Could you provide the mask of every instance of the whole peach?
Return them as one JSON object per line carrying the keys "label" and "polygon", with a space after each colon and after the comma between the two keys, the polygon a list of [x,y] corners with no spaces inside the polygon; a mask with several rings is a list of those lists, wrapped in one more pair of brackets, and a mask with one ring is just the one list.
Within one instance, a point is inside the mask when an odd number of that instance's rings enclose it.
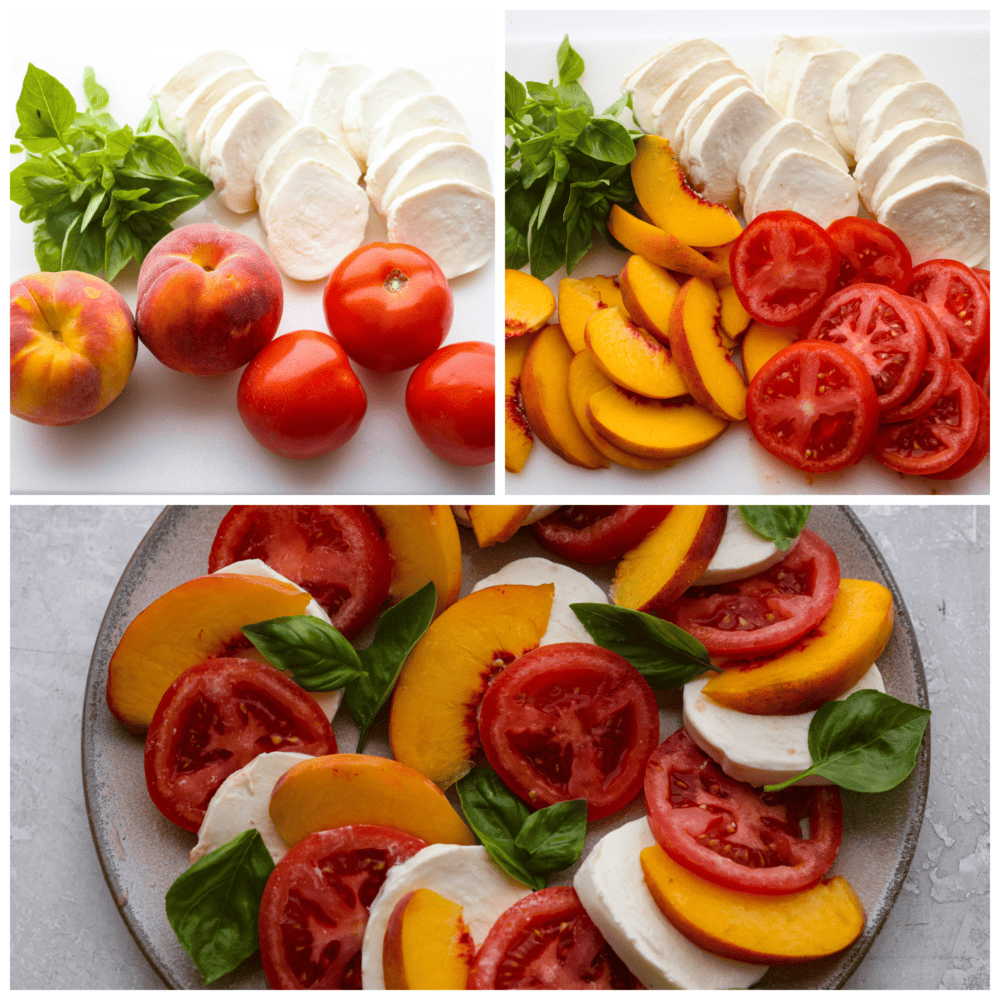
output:
{"label": "whole peach", "polygon": [[126,301],[110,284],[92,275],[75,271],[30,274],[11,285],[10,328],[11,356],[11,414],[41,425],[71,425],[100,412],[122,392],[133,367],[138,349],[134,317]]}
{"label": "whole peach", "polygon": [[283,311],[283,288],[279,271],[267,253],[253,239],[213,224],[194,224],[171,231],[150,250],[139,272],[136,316],[139,337],[156,358],[174,370],[205,376],[225,373],[243,367],[275,335]]}

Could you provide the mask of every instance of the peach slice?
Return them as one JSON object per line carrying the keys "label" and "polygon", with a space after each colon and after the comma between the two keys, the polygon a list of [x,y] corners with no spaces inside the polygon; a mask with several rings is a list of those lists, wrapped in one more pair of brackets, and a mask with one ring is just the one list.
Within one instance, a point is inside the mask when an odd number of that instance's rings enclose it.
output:
{"label": "peach slice", "polygon": [[796,327],[774,327],[753,321],[747,331],[742,344],[742,356],[744,369],[747,380],[751,381],[767,361],[780,350],[794,342],[798,339]]}
{"label": "peach slice", "polygon": [[595,428],[605,439],[634,454],[653,459],[678,459],[703,450],[721,435],[730,425],[704,410],[688,396],[670,400],[652,400],[629,392],[614,385],[596,392],[588,399],[587,412]]}
{"label": "peach slice", "polygon": [[723,273],[723,277],[714,279],[717,286],[732,283],[730,260],[731,253],[735,241],[720,246],[710,247],[696,247],[695,249],[714,264],[720,268]]}
{"label": "peach slice", "polygon": [[586,321],[596,308],[622,306],[623,296],[615,277],[595,276],[581,279],[566,278],[561,280],[559,285],[558,306],[559,322],[564,336],[575,353],[585,349],[584,332]]}
{"label": "peach slice", "polygon": [[649,398],[660,399],[674,398],[687,394],[688,390],[668,347],[635,324],[622,307],[595,310],[588,320],[585,330],[585,341],[597,365],[611,381],[624,388]]}
{"label": "peach slice", "polygon": [[545,325],[555,312],[556,305],[554,293],[540,280],[522,271],[505,269],[505,338],[518,337],[538,330]]}
{"label": "peach slice", "polygon": [[389,597],[394,605],[431,581],[435,584],[437,595],[436,616],[458,599],[462,581],[462,561],[461,544],[454,516],[449,505],[374,505],[371,509],[376,516],[393,560]]}
{"label": "peach slice", "polygon": [[569,367],[573,352],[563,336],[558,325],[550,325],[537,335],[527,353],[521,380],[522,398],[526,415],[535,434],[549,448],[567,462],[589,469],[608,468],[611,462],[591,445],[574,416],[570,405],[567,386]]}
{"label": "peach slice", "polygon": [[127,728],[138,733],[145,732],[162,697],[172,682],[184,671],[210,658],[233,655],[251,646],[240,631],[241,627],[276,617],[304,614],[311,596],[287,581],[233,574],[197,577],[165,593],[139,614],[126,629],[110,661],[106,692],[109,709]]}
{"label": "peach slice", "polygon": [[475,951],[475,945],[463,917],[463,907],[429,889],[420,888],[403,895],[387,920],[383,949],[384,985],[386,989],[462,990],[466,988]]}
{"label": "peach slice", "polygon": [[483,504],[468,506],[468,515],[480,548],[488,547],[500,542],[506,541],[513,536],[533,509],[533,505],[510,505]]}
{"label": "peach slice", "polygon": [[708,280],[693,278],[685,283],[674,302],[670,324],[670,338],[676,362],[694,400],[711,413],[723,420],[736,421],[745,419],[747,384],[719,337],[720,298],[713,285]]}
{"label": "peach slice", "polygon": [[521,389],[521,379],[525,358],[533,338],[531,334],[505,340],[505,387],[504,410],[505,445],[505,469],[515,473],[520,472],[533,446],[533,436],[524,410]]}
{"label": "peach slice", "polygon": [[614,205],[609,216],[607,225],[612,236],[629,251],[671,270],[712,280],[725,277],[722,269],[676,237]]}
{"label": "peach slice", "polygon": [[299,762],[278,779],[272,791],[269,814],[276,831],[289,848],[314,832],[354,824],[370,824],[395,828],[431,843],[476,844],[475,838],[441,790],[413,768],[394,760],[362,754],[333,754]]}
{"label": "peach slice", "polygon": [[574,356],[570,364],[568,383],[569,400],[573,413],[586,437],[597,450],[613,461],[623,466],[643,471],[654,471],[671,467],[675,462],[670,459],[653,459],[632,454],[607,440],[595,428],[587,412],[588,401],[597,391],[614,386],[597,365],[590,351],[585,349]]}
{"label": "peach slice", "polygon": [[617,567],[610,591],[610,597],[615,605],[656,614],[675,600],[703,574],[717,548],[726,524],[727,507],[708,505],[674,505],[664,520],[637,546],[625,553]]}
{"label": "peach slice", "polygon": [[662,343],[669,346],[669,323],[673,302],[680,289],[680,285],[667,270],[638,255],[632,255],[618,277],[625,309],[637,325],[651,334]]}
{"label": "peach slice", "polygon": [[657,135],[649,134],[641,137],[636,143],[636,155],[631,164],[631,176],[638,200],[655,225],[690,246],[716,246],[734,241],[742,231],[740,223],[727,207],[704,200],[690,188],[668,141]]}
{"label": "peach slice", "polygon": [[442,787],[448,787],[471,769],[471,757],[479,745],[477,710],[491,675],[537,645],[547,628],[555,586],[548,586],[500,585],[473,592],[455,604],[430,625],[403,665],[392,699],[389,732],[393,755]]}
{"label": "peach slice", "polygon": [[865,912],[856,894],[844,876],[835,876],[808,889],[784,895],[765,896],[740,892],[710,883],[682,867],[657,845],[641,850],[640,862],[648,890],[665,917],[692,942],[711,953],[740,961],[766,965],[804,962],[832,955],[849,946],[860,936],[865,924]]}
{"label": "peach slice", "polygon": [[877,582],[842,579],[831,609],[818,627],[793,646],[770,657],[748,660],[719,661],[724,672],[712,675],[702,693],[719,705],[749,714],[762,715],[793,715],[813,711],[855,685],[868,670],[886,646],[892,631],[894,612],[891,592]]}
{"label": "peach slice", "polygon": [[739,299],[733,285],[722,285],[718,290],[721,305],[720,316],[720,336],[727,347],[731,349],[735,345],[735,341],[750,325],[752,318]]}

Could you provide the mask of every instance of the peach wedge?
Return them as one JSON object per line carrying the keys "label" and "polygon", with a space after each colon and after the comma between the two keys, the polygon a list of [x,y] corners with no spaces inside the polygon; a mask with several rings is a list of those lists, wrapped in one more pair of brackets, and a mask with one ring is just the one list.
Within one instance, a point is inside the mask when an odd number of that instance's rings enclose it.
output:
{"label": "peach wedge", "polygon": [[618,205],[614,205],[608,219],[608,228],[612,236],[629,251],[668,269],[713,280],[725,278],[722,269],[673,235],[629,213]]}
{"label": "peach wedge", "polygon": [[548,322],[555,312],[556,306],[555,298],[552,292],[541,280],[521,271],[506,269],[505,274],[505,338],[518,337],[538,330]]}
{"label": "peach wedge", "polygon": [[504,410],[505,450],[505,469],[515,473],[520,472],[533,446],[533,436],[523,406],[521,383],[524,361],[532,340],[532,334],[505,340],[505,387]]}
{"label": "peach wedge", "polygon": [[485,548],[510,539],[516,532],[533,509],[533,505],[513,505],[481,504],[468,506],[468,516],[480,548]]}
{"label": "peach wedge", "polygon": [[565,337],[574,353],[585,349],[584,332],[587,319],[598,308],[619,306],[623,305],[623,295],[616,278],[600,276],[579,279],[571,278],[562,279],[559,284],[558,305],[559,324]]}
{"label": "peach wedge", "polygon": [[669,346],[669,325],[673,302],[680,289],[680,285],[666,269],[638,255],[632,255],[620,273],[619,280],[625,309],[635,323],[665,345]]}
{"label": "peach wedge", "polygon": [[748,381],[753,379],[767,361],[779,351],[797,340],[797,327],[774,327],[753,321],[745,334],[742,345],[742,356],[744,372]]}

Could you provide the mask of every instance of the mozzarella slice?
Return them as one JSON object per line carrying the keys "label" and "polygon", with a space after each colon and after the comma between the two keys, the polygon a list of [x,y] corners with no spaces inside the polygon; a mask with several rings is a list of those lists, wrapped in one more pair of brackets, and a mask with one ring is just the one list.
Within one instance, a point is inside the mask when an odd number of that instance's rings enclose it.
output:
{"label": "mozzarella slice", "polygon": [[612,948],[647,989],[745,989],[758,981],[767,971],[767,966],[753,965],[714,955],[698,947],[673,926],[658,907],[646,887],[640,861],[640,851],[656,844],[645,816],[606,833],[589,853],[574,878],[573,885],[586,911]]}
{"label": "mozzarella slice", "polygon": [[305,281],[327,278],[344,257],[363,243],[369,212],[369,202],[363,190],[328,163],[312,157],[298,160],[286,170],[269,195],[261,213],[261,223],[266,233],[270,250],[276,264],[289,277]]}
{"label": "mozzarella slice", "polygon": [[723,57],[702,62],[691,68],[665,90],[651,107],[652,131],[668,139],[674,135],[681,120],[689,106],[698,99],[707,87],[726,76],[744,76],[749,80],[745,73],[734,64],[731,59]]}
{"label": "mozzarella slice", "polygon": [[415,70],[401,67],[373,74],[348,95],[343,112],[343,128],[350,147],[361,161],[366,160],[372,129],[389,108],[400,101],[413,96],[431,94],[435,92],[433,85],[423,74]]}
{"label": "mozzarella slice", "polygon": [[546,631],[540,641],[539,646],[565,642],[594,643],[591,637],[569,606],[574,603],[609,603],[608,597],[601,588],[588,577],[576,570],[541,557],[528,557],[509,563],[497,572],[481,580],[473,587],[473,591],[500,584],[536,585],[551,583],[556,586]]}
{"label": "mozzarella slice", "polygon": [[284,93],[284,104],[298,119],[304,116],[306,101],[316,85],[318,79],[329,66],[348,63],[349,59],[337,53],[322,51],[303,50],[293,69],[289,84]]}
{"label": "mozzarella slice", "polygon": [[177,131],[182,132],[188,151],[192,149],[195,143],[198,129],[212,108],[235,87],[258,79],[250,67],[235,67],[219,71],[208,78],[180,104],[176,111]]}
{"label": "mozzarella slice", "polygon": [[293,752],[278,751],[262,754],[226,778],[211,798],[198,834],[198,840],[189,857],[191,864],[245,831],[252,829],[258,829],[275,864],[287,853],[288,849],[274,827],[269,814],[270,799],[274,786],[280,777],[296,763],[310,759],[309,755]]}
{"label": "mozzarella slice", "polygon": [[[702,690],[710,678],[706,676],[685,684],[683,694],[683,716],[685,728],[693,740],[730,778],[759,787],[768,784],[778,784],[795,777],[813,764],[808,748],[808,729],[815,712],[786,716],[762,716],[746,714],[719,706],[703,695]],[[877,666],[873,665],[858,682],[835,700],[842,700],[859,690],[872,689],[884,693],[884,684]],[[830,785],[831,781],[819,775],[811,775],[801,780],[801,785]]]}
{"label": "mozzarella slice", "polygon": [[671,140],[671,148],[686,171],[688,159],[688,143],[706,118],[723,98],[731,92],[749,87],[745,76],[734,74],[717,80],[705,88],[701,95],[690,104],[679,121]]}
{"label": "mozzarella slice", "polygon": [[435,844],[423,849],[406,861],[392,867],[370,907],[362,945],[362,981],[364,989],[384,989],[383,946],[387,923],[396,905],[404,895],[419,888],[427,888],[461,906],[465,923],[477,948],[482,944],[493,925],[503,912],[531,891],[527,887],[511,879],[495,866],[482,846]]}
{"label": "mozzarella slice", "polygon": [[384,207],[420,185],[438,180],[460,180],[486,191],[491,191],[491,182],[487,160],[466,142],[450,142],[425,146],[400,166],[379,202],[373,202],[377,210],[384,214]]}
{"label": "mozzarella slice", "polygon": [[207,173],[211,142],[224,123],[240,104],[256,94],[264,92],[268,89],[263,81],[256,80],[235,86],[209,110],[197,131],[194,142],[189,147],[189,155],[194,162],[198,162],[203,173]]}
{"label": "mozzarella slice", "polygon": [[434,127],[458,132],[467,139],[471,139],[469,128],[461,114],[451,101],[438,93],[417,95],[399,101],[388,109],[374,126],[367,151],[367,162],[373,161],[396,139],[413,130]]}
{"label": "mozzarella slice", "polygon": [[798,542],[797,537],[787,551],[782,551],[771,541],[760,536],[747,525],[737,506],[729,506],[724,531],[716,551],[703,575],[695,582],[694,586],[713,586],[738,581],[764,571],[782,560],[793,551]]}
{"label": "mozzarella slice", "polygon": [[857,214],[858,208],[857,184],[842,166],[833,166],[827,161],[799,149],[789,149],[778,155],[762,176],[752,202],[743,209],[748,222],[757,216],[769,211],[792,210],[808,217],[824,228],[837,219]]}
{"label": "mozzarella slice", "polygon": [[905,121],[927,118],[950,122],[962,129],[961,117],[953,102],[941,88],[930,81],[923,80],[888,88],[872,105],[859,122],[856,149],[856,157],[862,157],[873,141],[888,130]]}
{"label": "mozzarella slice", "polygon": [[763,83],[763,92],[768,101],[782,114],[786,114],[787,102],[793,81],[802,63],[812,54],[835,50],[842,47],[838,42],[823,36],[802,36],[796,37],[781,35],[776,38],[765,67]]}
{"label": "mozzarella slice", "polygon": [[784,113],[790,117],[797,119],[816,131],[835,149],[840,153],[845,164],[849,164],[849,154],[839,146],[830,118],[830,100],[833,87],[861,58],[858,54],[846,49],[839,48],[810,55],[802,62],[792,81]]}
{"label": "mozzarella slice", "polygon": [[359,160],[351,148],[343,127],[344,109],[349,96],[371,76],[372,70],[366,65],[354,63],[341,63],[324,68],[303,103],[302,117],[304,121],[317,125],[345,147],[351,150],[352,154],[359,163],[363,162],[363,157]]}
{"label": "mozzarella slice", "polygon": [[164,84],[153,87],[149,93],[149,98],[157,100],[162,114],[170,117],[184,99],[195,90],[204,79],[221,70],[232,67],[249,65],[244,58],[229,50],[217,50],[205,54],[189,62]]}
{"label": "mozzarella slice", "polygon": [[495,201],[492,194],[461,181],[444,180],[423,184],[387,205],[386,221],[389,241],[407,243],[431,255],[448,280],[485,265],[493,257]]}

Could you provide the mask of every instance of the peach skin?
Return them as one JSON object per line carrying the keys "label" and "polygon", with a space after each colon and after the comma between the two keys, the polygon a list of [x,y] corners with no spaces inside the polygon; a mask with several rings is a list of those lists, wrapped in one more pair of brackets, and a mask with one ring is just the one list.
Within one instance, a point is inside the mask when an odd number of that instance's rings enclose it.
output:
{"label": "peach skin", "polygon": [[668,271],[638,255],[633,255],[628,260],[619,277],[624,306],[632,320],[662,343],[669,346],[669,323],[673,302],[680,289],[680,285]]}
{"label": "peach skin", "polygon": [[521,471],[534,443],[532,432],[524,409],[521,388],[521,380],[525,358],[533,338],[530,334],[505,340],[505,384],[504,411],[505,467],[507,471],[517,473]]}

